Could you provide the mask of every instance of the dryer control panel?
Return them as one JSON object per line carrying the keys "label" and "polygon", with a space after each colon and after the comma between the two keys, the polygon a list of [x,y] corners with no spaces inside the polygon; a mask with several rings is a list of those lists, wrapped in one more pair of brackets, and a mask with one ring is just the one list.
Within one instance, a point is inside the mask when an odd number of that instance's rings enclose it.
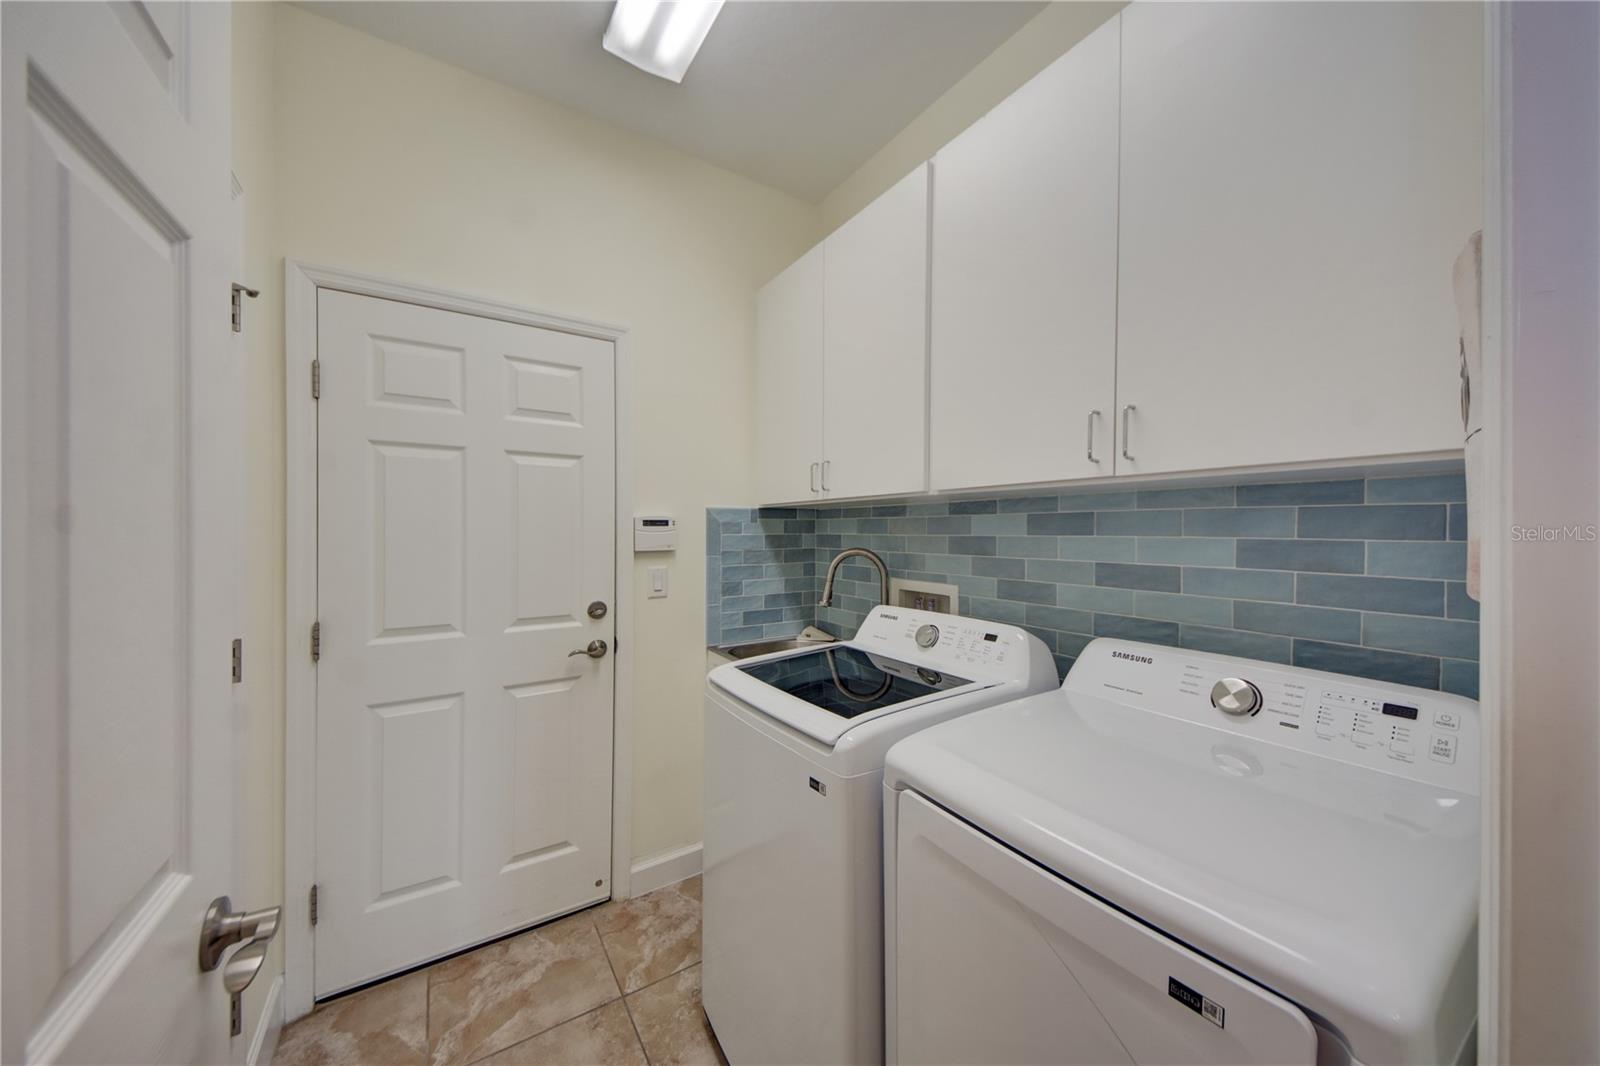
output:
{"label": "dryer control panel", "polygon": [[1479,723],[1477,702],[1450,694],[1265,662],[1104,638],[1091,642],[1080,655],[1064,683],[1064,688],[1281,746],[1475,795],[1479,789]]}

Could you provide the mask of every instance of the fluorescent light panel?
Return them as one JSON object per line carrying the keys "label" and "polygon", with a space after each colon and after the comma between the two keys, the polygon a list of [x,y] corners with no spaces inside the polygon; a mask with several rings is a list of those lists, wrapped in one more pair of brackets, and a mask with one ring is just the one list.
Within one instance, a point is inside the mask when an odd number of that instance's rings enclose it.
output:
{"label": "fluorescent light panel", "polygon": [[606,50],[644,71],[675,83],[680,83],[722,8],[723,0],[617,0],[602,44]]}

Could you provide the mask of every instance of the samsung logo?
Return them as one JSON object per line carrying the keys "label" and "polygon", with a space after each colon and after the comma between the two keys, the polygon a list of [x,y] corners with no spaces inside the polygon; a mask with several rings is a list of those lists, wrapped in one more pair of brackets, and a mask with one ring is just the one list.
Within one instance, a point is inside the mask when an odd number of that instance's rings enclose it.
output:
{"label": "samsung logo", "polygon": [[1149,665],[1153,664],[1153,658],[1149,656],[1114,650],[1111,653],[1113,658],[1126,660]]}

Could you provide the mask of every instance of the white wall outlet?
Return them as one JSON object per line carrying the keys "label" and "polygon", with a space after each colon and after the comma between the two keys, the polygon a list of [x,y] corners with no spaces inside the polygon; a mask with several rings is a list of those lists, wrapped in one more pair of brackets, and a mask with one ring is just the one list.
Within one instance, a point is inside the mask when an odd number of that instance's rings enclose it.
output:
{"label": "white wall outlet", "polygon": [[649,583],[648,598],[665,598],[668,594],[668,577],[667,566],[653,566],[646,569]]}

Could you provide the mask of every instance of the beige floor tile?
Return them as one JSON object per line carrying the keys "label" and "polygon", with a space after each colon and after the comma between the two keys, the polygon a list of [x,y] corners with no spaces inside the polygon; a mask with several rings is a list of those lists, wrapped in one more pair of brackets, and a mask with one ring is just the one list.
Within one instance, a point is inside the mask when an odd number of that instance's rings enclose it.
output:
{"label": "beige floor tile", "polygon": [[699,962],[701,925],[701,879],[697,876],[624,902],[608,904],[592,912],[612,965],[625,993],[640,989]]}
{"label": "beige floor tile", "polygon": [[618,997],[619,990],[589,913],[583,913],[442,963],[431,970],[428,1007],[428,1041],[434,1066],[455,1066],[492,1054],[574,1018]]}
{"label": "beige floor tile", "polygon": [[426,1020],[427,1016],[428,976],[425,971],[406,975],[319,1007],[311,1014],[283,1028],[272,1066],[342,1066],[349,1063],[365,1066],[422,1066],[427,1060]]}
{"label": "beige floor tile", "polygon": [[589,1013],[507,1048],[480,1062],[478,1066],[627,1066],[646,1066],[647,1061],[628,1013],[621,1000],[616,1000]]}
{"label": "beige floor tile", "polygon": [[626,1002],[652,1066],[717,1066],[726,1064],[701,1004],[700,987],[700,969],[697,965],[628,996]]}

